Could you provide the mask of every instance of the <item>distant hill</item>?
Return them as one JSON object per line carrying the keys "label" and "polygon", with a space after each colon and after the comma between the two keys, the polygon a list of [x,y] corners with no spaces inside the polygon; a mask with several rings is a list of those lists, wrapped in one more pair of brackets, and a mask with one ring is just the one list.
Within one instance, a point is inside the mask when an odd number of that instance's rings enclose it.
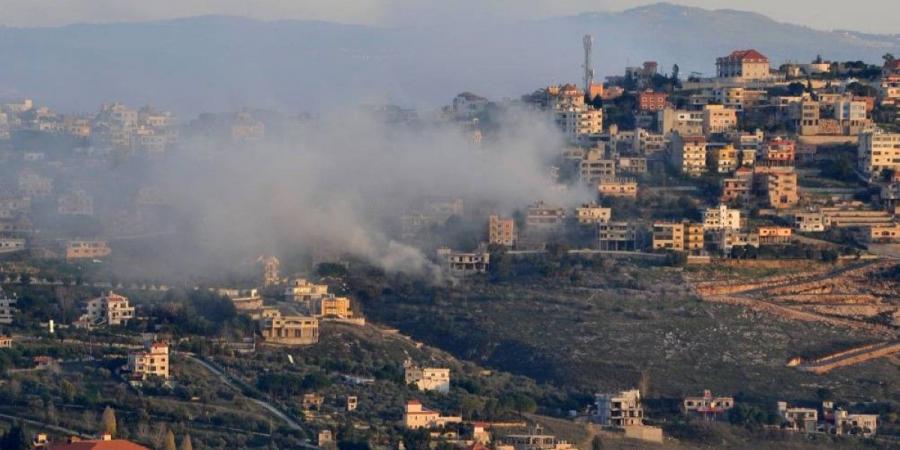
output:
{"label": "distant hill", "polygon": [[297,111],[318,111],[334,104],[391,102],[414,107],[431,107],[448,102],[455,93],[468,90],[495,98],[519,95],[547,83],[580,80],[581,36],[590,31],[595,37],[595,66],[599,74],[621,73],[626,65],[634,65],[651,58],[667,70],[677,61],[684,75],[696,70],[709,75],[714,69],[714,58],[734,49],[752,47],[768,54],[775,64],[788,60],[808,61],[820,53],[827,59],[879,61],[884,52],[900,53],[900,37],[840,31],[828,32],[777,22],[762,15],[730,10],[712,11],[663,3],[614,13],[585,13],[580,15],[501,24],[482,22],[438,28],[384,28],[304,21],[260,21],[219,15],[143,23],[83,24],[52,28],[0,28],[0,97],[28,95],[65,110],[96,108],[99,102],[118,99],[135,104],[152,103],[184,113],[225,110],[245,105]]}

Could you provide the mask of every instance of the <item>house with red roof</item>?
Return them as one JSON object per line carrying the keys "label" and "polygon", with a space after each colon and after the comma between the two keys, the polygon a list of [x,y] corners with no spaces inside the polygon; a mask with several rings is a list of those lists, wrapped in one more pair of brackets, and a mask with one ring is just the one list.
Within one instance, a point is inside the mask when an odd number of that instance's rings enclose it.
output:
{"label": "house with red roof", "polygon": [[66,442],[50,444],[47,450],[150,450],[150,449],[127,440],[117,439],[113,439],[107,434],[96,440],[81,440],[75,437],[69,438]]}
{"label": "house with red roof", "polygon": [[754,49],[747,50],[735,50],[730,55],[717,58],[716,64],[717,68],[717,76],[720,78],[730,78],[745,81],[766,79],[770,77],[770,66],[769,59],[758,51]]}

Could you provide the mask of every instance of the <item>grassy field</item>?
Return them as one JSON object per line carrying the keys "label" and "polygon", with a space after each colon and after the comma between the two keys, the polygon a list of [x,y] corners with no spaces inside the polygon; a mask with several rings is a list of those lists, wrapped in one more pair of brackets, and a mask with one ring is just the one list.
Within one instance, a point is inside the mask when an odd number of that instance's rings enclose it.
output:
{"label": "grassy field", "polygon": [[869,341],[869,336],[816,324],[792,322],[730,306],[703,303],[691,295],[677,272],[664,268],[617,267],[607,272],[581,271],[575,282],[570,278],[541,278],[507,284],[493,284],[477,279],[424,298],[407,295],[388,295],[367,304],[366,313],[376,320],[396,326],[416,338],[484,365],[532,377],[537,380],[599,391],[635,387],[644,373],[649,376],[651,394],[662,397],[678,397],[707,389],[765,402],[785,399],[793,401],[816,401],[819,394],[847,401],[900,400],[900,372],[891,360],[880,360],[836,371],[824,378],[784,367],[790,356],[815,355]]}

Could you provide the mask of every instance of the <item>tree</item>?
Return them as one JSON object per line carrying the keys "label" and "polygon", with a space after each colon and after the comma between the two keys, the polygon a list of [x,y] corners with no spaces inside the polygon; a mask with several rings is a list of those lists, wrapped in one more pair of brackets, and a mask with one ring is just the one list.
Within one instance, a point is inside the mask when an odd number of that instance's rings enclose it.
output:
{"label": "tree", "polygon": [[23,427],[21,424],[17,423],[11,428],[8,431],[0,440],[0,449],[7,450],[26,450],[31,449],[31,445]]}
{"label": "tree", "polygon": [[114,409],[109,406],[107,406],[103,412],[101,420],[103,432],[115,437],[117,430],[117,424],[116,417]]}
{"label": "tree", "polygon": [[181,445],[180,450],[193,450],[191,438],[189,434],[185,435],[181,443]]}
{"label": "tree", "polygon": [[177,450],[174,434],[170,428],[166,433],[164,444],[164,450]]}
{"label": "tree", "polygon": [[887,53],[882,57],[885,63],[885,67],[891,64],[896,60],[895,56],[891,53]]}

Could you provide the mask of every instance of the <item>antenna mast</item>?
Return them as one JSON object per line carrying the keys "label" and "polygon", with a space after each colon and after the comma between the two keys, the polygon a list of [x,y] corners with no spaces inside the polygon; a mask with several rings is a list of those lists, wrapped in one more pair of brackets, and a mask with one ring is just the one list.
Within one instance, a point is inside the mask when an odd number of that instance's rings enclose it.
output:
{"label": "antenna mast", "polygon": [[590,89],[593,81],[594,73],[591,62],[591,58],[593,39],[590,34],[586,34],[583,39],[584,53],[584,62],[583,66],[584,72],[584,91],[586,96],[590,96]]}

